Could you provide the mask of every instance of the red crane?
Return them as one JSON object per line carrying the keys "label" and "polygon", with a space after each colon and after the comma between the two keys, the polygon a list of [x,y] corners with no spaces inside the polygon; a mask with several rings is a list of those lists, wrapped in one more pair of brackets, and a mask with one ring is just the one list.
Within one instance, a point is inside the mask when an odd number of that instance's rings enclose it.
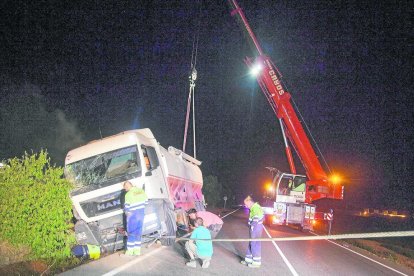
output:
{"label": "red crane", "polygon": [[[256,56],[254,59],[246,57],[245,61],[249,68],[256,71],[257,82],[279,120],[284,140],[286,153],[291,173],[277,172],[274,182],[276,186],[276,202],[289,202],[294,203],[303,202],[308,204],[322,198],[339,199],[343,199],[343,186],[338,183],[338,177],[334,176],[329,177],[323,168],[291,103],[291,96],[282,81],[282,76],[275,65],[268,56],[265,55],[242,10],[239,6],[236,0],[228,0],[231,10],[231,15],[236,17],[237,21],[245,32],[253,50]],[[291,150],[289,145],[292,145],[300,159],[306,172],[306,176],[297,175]]]}

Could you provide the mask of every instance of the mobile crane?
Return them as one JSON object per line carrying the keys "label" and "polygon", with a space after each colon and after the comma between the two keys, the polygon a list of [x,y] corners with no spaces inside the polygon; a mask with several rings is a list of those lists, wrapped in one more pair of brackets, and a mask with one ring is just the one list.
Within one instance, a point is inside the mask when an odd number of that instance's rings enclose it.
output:
{"label": "mobile crane", "polygon": [[[315,217],[316,207],[313,203],[317,200],[325,198],[332,199],[343,199],[344,186],[339,183],[339,178],[334,175],[328,177],[320,162],[290,101],[291,96],[286,89],[279,71],[270,58],[265,55],[242,10],[236,0],[227,0],[231,10],[231,15],[235,17],[241,27],[245,32],[251,47],[255,55],[255,60],[246,56],[245,63],[256,75],[257,81],[279,121],[282,132],[286,154],[290,169],[290,173],[285,173],[275,169],[276,173],[273,180],[275,195],[273,206],[269,208],[265,208],[266,222],[270,224],[277,224],[281,225],[296,224],[303,230],[312,230],[312,222]],[[300,160],[306,172],[306,176],[297,174],[290,145],[292,145]]]}

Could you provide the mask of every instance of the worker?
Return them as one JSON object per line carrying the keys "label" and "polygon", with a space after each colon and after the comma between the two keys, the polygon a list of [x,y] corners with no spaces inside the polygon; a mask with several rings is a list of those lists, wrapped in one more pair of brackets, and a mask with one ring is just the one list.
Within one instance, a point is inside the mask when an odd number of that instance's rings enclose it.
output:
{"label": "worker", "polygon": [[127,229],[127,249],[124,255],[131,256],[136,256],[141,254],[141,239],[143,222],[145,214],[145,206],[147,203],[147,197],[144,190],[140,188],[133,186],[131,182],[125,181],[123,186],[127,193],[125,195],[125,201],[124,210],[126,215]]}
{"label": "worker", "polygon": [[[245,206],[250,209],[250,213],[248,222],[249,228],[249,235],[250,239],[261,238],[262,236],[264,215],[263,211],[261,207],[258,203],[253,200],[252,196],[247,196],[244,201]],[[250,241],[245,258],[241,263],[250,267],[256,268],[261,266],[261,241]]]}
{"label": "worker", "polygon": [[102,254],[106,252],[104,247],[97,246],[99,245],[85,244],[87,245],[76,245],[71,248],[71,251],[74,256],[82,260],[87,259],[92,259],[94,260],[99,259]]}
{"label": "worker", "polygon": [[[223,224],[223,220],[219,217],[213,213],[206,211],[195,211],[197,210],[193,208],[187,211],[188,216],[189,214],[190,221],[194,221],[197,217],[199,217],[203,219],[203,225],[210,231],[212,238],[215,238],[220,230],[221,230]],[[190,223],[190,229],[195,227],[193,227]]]}
{"label": "worker", "polygon": [[192,239],[206,239],[211,241],[195,240],[190,240],[185,243],[185,248],[190,258],[190,261],[186,263],[187,266],[195,268],[197,267],[196,258],[201,259],[202,263],[202,268],[208,268],[213,254],[213,247],[211,239],[211,235],[208,229],[203,226],[203,219],[198,216],[195,220],[195,228],[192,233],[190,237]]}
{"label": "worker", "polygon": [[288,188],[287,192],[290,193],[290,191],[292,191],[294,187],[294,184],[292,179],[289,179],[288,184]]}

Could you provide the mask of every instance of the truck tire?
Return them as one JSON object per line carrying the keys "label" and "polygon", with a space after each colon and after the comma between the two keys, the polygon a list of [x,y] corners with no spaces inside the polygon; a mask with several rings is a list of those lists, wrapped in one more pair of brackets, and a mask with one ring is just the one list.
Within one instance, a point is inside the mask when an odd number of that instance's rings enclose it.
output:
{"label": "truck tire", "polygon": [[169,203],[165,202],[164,201],[163,206],[163,207],[165,222],[167,229],[166,233],[165,234],[166,237],[162,237],[161,240],[161,244],[164,246],[171,246],[175,243],[176,231],[176,222],[174,210],[170,208]]}
{"label": "truck tire", "polygon": [[299,225],[299,230],[303,233],[309,233],[310,229],[309,228],[305,228],[301,225]]}

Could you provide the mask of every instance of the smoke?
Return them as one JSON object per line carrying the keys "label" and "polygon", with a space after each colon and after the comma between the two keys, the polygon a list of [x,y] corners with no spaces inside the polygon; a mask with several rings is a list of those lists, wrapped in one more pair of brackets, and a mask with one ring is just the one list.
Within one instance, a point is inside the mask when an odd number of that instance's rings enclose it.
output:
{"label": "smoke", "polygon": [[79,129],[77,123],[73,120],[69,119],[63,111],[48,105],[46,100],[41,94],[41,90],[37,86],[30,84],[19,85],[11,84],[1,86],[0,97],[1,102],[0,109],[0,159],[6,159],[16,157],[20,157],[26,152],[37,152],[43,149],[47,150],[52,162],[63,166],[65,156],[68,150],[80,145],[84,142],[83,135]]}
{"label": "smoke", "polygon": [[84,144],[84,140],[83,135],[79,129],[77,123],[74,121],[68,120],[62,110],[56,109],[54,113],[56,117],[56,127],[54,130],[56,134],[56,138],[54,142],[54,148],[59,151],[63,151],[62,153],[65,155],[71,149],[82,144]]}

